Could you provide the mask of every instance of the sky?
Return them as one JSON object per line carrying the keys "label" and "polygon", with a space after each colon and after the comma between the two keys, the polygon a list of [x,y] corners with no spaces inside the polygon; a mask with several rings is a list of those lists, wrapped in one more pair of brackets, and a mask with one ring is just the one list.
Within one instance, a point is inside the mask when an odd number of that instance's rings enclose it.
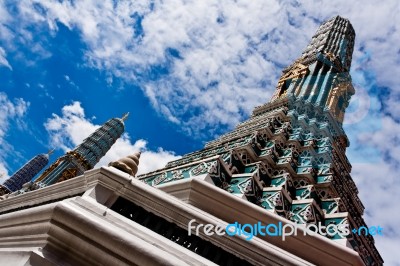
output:
{"label": "sky", "polygon": [[347,155],[353,166],[352,176],[359,189],[359,195],[366,209],[364,217],[368,225],[381,225],[385,236],[375,236],[376,245],[387,265],[399,265],[400,232],[397,228],[399,219],[400,179],[396,176],[400,169],[400,84],[399,80],[400,66],[400,5],[397,0],[377,1],[308,1],[304,3],[296,1],[226,0],[184,1],[180,0],[160,1],[137,0],[133,1],[57,1],[47,0],[14,1],[0,0],[0,174],[3,181],[33,156],[55,148],[51,161],[73,148],[108,119],[130,112],[129,118],[125,123],[125,132],[96,167],[140,150],[142,154],[139,167],[139,174],[163,167],[168,162],[188,153],[202,148],[206,142],[231,129],[250,115],[253,108],[268,101],[274,91],[282,69],[298,58],[321,23],[335,15],[340,15],[350,20],[356,32],[356,40],[351,71],[355,92],[345,117],[344,128],[350,140]]}

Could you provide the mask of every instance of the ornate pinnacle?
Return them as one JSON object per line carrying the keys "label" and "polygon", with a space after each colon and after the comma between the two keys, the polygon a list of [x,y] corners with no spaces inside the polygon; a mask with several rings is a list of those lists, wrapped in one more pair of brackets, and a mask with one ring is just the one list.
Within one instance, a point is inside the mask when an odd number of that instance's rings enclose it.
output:
{"label": "ornate pinnacle", "polygon": [[132,155],[127,155],[129,156],[120,159],[117,161],[111,162],[107,165],[118,169],[133,176],[135,176],[138,170],[138,167],[140,155],[141,153],[139,152]]}
{"label": "ornate pinnacle", "polygon": [[125,113],[121,119],[123,121],[124,121],[128,118],[129,114],[129,112]]}

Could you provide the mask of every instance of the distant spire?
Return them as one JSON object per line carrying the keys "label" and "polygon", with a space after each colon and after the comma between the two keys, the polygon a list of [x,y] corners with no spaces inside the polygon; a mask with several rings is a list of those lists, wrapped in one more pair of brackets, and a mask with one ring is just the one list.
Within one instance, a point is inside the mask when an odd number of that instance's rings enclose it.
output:
{"label": "distant spire", "polygon": [[49,155],[53,154],[55,150],[54,148],[50,150],[46,153]]}
{"label": "distant spire", "polygon": [[128,118],[129,114],[129,112],[125,113],[121,119],[123,121],[124,121]]}
{"label": "distant spire", "polygon": [[0,186],[3,189],[0,189],[0,196],[3,193],[8,193],[20,190],[25,183],[30,181],[34,177],[48,164],[48,154],[40,154],[37,155],[29,161],[18,170]]}
{"label": "distant spire", "polygon": [[121,118],[113,118],[109,120],[85,139],[71,151],[60,157],[50,166],[36,179],[32,190],[66,180],[82,174],[86,171],[93,168],[106,153],[121,135],[124,131],[124,125],[123,121],[127,118],[128,114],[126,114]]}

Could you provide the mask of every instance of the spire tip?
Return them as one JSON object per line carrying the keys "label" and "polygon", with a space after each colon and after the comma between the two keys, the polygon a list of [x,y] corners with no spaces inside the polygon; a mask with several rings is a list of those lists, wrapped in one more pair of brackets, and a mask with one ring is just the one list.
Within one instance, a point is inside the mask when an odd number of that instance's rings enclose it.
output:
{"label": "spire tip", "polygon": [[129,112],[125,113],[121,119],[123,121],[124,121],[128,118],[129,114]]}

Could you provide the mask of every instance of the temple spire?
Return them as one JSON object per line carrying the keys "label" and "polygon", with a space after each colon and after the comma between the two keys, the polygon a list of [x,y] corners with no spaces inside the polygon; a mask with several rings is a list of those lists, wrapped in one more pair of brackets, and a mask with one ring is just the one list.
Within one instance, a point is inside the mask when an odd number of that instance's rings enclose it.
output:
{"label": "temple spire", "polygon": [[34,157],[18,170],[8,179],[0,186],[0,195],[8,194],[21,189],[23,184],[29,182],[33,178],[48,164],[49,160],[49,156],[51,153],[45,154],[40,154]]}
{"label": "temple spire", "polygon": [[35,182],[35,183],[31,189],[34,189],[46,186],[69,179],[84,173],[86,171],[93,168],[98,162],[107,152],[124,131],[124,121],[129,114],[125,114],[121,119],[117,118],[113,118],[107,121],[104,125],[99,128],[87,138],[79,145],[59,158],[47,169],[43,173]]}

